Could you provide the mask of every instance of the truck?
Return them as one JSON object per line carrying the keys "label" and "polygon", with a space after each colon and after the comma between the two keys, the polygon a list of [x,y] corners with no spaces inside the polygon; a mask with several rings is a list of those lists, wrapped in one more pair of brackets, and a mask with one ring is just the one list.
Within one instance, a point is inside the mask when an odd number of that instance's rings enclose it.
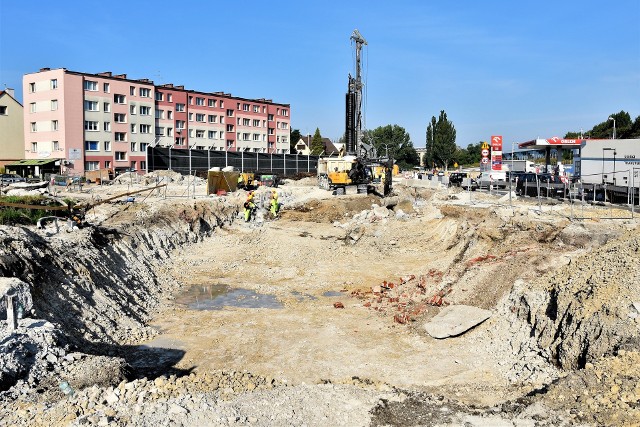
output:
{"label": "truck", "polygon": [[503,166],[506,166],[510,172],[530,172],[534,173],[537,172],[537,166],[534,162],[527,160],[503,160]]}
{"label": "truck", "polygon": [[587,139],[582,141],[578,154],[574,159],[574,176],[579,178],[582,183],[591,184],[604,184],[625,187],[640,187],[640,139]]}

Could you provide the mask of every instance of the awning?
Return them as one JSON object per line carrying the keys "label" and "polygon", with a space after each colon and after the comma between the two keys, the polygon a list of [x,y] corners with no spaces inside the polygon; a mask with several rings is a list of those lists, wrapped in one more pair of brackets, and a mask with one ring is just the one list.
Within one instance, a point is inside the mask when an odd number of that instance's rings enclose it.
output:
{"label": "awning", "polygon": [[11,163],[10,163],[5,166],[40,166],[56,162],[58,162],[63,159],[24,159]]}

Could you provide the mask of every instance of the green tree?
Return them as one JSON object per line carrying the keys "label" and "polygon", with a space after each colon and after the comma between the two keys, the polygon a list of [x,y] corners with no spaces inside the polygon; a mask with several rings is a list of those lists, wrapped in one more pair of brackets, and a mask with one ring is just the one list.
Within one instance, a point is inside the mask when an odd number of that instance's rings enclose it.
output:
{"label": "green tree", "polygon": [[446,170],[453,163],[456,152],[458,148],[455,143],[456,137],[456,131],[452,122],[448,120],[445,111],[442,110],[438,119],[432,117],[431,121],[427,128],[427,139],[426,143],[428,159],[435,166],[442,167]]}
{"label": "green tree", "polygon": [[371,141],[380,157],[388,155],[394,159],[401,169],[410,169],[420,163],[419,157],[411,141],[410,136],[402,126],[395,125],[382,126],[370,131],[365,131],[365,140]]}
{"label": "green tree", "polygon": [[294,154],[297,153],[296,146],[301,137],[301,135],[299,129],[296,129],[290,128],[290,153]]}
{"label": "green tree", "polygon": [[322,137],[318,128],[317,127],[311,142],[310,153],[312,155],[321,155],[324,151],[324,143],[323,145]]}
{"label": "green tree", "polygon": [[571,131],[566,133],[564,137],[566,139],[588,138],[593,139],[608,139],[613,137],[613,131],[614,121],[608,118],[615,118],[616,138],[619,139],[640,138],[640,115],[633,123],[630,114],[624,111],[620,111],[619,113],[614,113],[607,116],[607,119],[600,123],[595,125],[592,129],[585,132],[579,132]]}

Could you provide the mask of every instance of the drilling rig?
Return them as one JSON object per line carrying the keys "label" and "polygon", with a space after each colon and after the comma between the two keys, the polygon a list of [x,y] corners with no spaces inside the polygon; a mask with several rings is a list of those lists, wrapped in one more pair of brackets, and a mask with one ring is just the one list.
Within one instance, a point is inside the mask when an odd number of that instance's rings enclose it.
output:
{"label": "drilling rig", "polygon": [[336,195],[345,194],[347,185],[357,185],[357,193],[376,193],[375,181],[382,182],[382,193],[385,197],[390,194],[392,189],[391,185],[392,179],[393,159],[386,157],[378,158],[374,145],[369,141],[365,141],[362,125],[363,111],[362,106],[363,102],[362,57],[362,47],[368,43],[356,28],[350,38],[355,45],[355,76],[348,75],[348,90],[346,94],[345,123],[345,152],[343,157],[319,159],[318,172],[320,186],[329,189],[334,189]]}

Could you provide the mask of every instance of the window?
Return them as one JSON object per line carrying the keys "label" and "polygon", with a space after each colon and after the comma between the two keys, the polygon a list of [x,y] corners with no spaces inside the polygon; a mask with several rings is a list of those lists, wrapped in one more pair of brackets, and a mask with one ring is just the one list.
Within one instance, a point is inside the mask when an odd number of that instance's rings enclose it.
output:
{"label": "window", "polygon": [[140,133],[144,133],[146,134],[151,133],[151,125],[145,124],[140,124]]}
{"label": "window", "polygon": [[126,141],[126,133],[124,132],[115,132],[115,141],[122,142]]}
{"label": "window", "polygon": [[271,121],[275,120],[274,119],[274,115],[273,114],[269,114],[268,116],[268,120]]}
{"label": "window", "polygon": [[282,129],[288,129],[288,123],[286,122],[281,122],[280,124]]}
{"label": "window", "polygon": [[52,146],[54,151],[61,151],[59,144],[59,141],[52,141]]}
{"label": "window", "polygon": [[31,145],[31,152],[33,153],[37,153],[38,151],[38,143],[36,142],[32,142]]}
{"label": "window", "polygon": [[36,103],[34,102],[32,103],[30,103],[30,112],[32,113],[36,112]]}
{"label": "window", "polygon": [[202,130],[196,130],[196,138],[204,138],[204,132],[206,131]]}
{"label": "window", "polygon": [[260,141],[260,134],[259,134],[255,133],[257,134],[253,134],[253,141]]}
{"label": "window", "polygon": [[111,130],[110,123],[109,121],[105,121],[103,124],[103,130],[106,132],[110,132]]}
{"label": "window", "polygon": [[250,137],[250,134],[248,133],[243,133],[242,135],[242,139],[245,141],[249,141]]}
{"label": "window", "polygon": [[85,100],[84,103],[84,107],[85,111],[98,111],[98,102],[96,101],[89,101]]}
{"label": "window", "polygon": [[208,139],[214,139],[216,136],[216,131],[208,131]]}
{"label": "window", "polygon": [[284,116],[288,116],[288,110],[286,109],[282,109],[281,111],[281,115]]}
{"label": "window", "polygon": [[176,123],[176,129],[179,130],[183,130],[185,127],[185,121],[179,120],[177,120]]}
{"label": "window", "polygon": [[188,115],[188,119],[189,121],[193,121],[193,113],[189,113]]}
{"label": "window", "polygon": [[238,102],[237,105],[237,109],[240,110],[241,108],[241,103]]}
{"label": "window", "polygon": [[167,100],[168,102],[172,102],[172,94],[167,94]]}
{"label": "window", "polygon": [[104,163],[104,167],[107,169],[111,169],[111,162],[110,160],[106,160]]}
{"label": "window", "polygon": [[7,115],[7,106],[0,106],[0,115]]}
{"label": "window", "polygon": [[141,142],[140,145],[140,150],[141,152],[145,152],[147,151],[148,143],[145,143]]}
{"label": "window", "polygon": [[136,124],[131,124],[130,129],[131,133],[136,133]]}
{"label": "window", "polygon": [[256,119],[254,119],[253,122],[253,126],[256,127],[260,127],[260,120]]}
{"label": "window", "polygon": [[130,114],[135,115],[136,113],[136,106],[134,105],[130,105]]}
{"label": "window", "polygon": [[173,135],[173,128],[167,128],[167,136],[172,137]]}
{"label": "window", "polygon": [[108,93],[109,93],[110,89],[110,84],[108,83],[104,83],[103,86],[103,92]]}
{"label": "window", "polygon": [[189,137],[192,138],[194,137],[194,131],[193,129],[189,129]]}
{"label": "window", "polygon": [[243,118],[243,126],[250,126],[250,119],[246,118]]}
{"label": "window", "polygon": [[58,88],[58,83],[57,79],[51,79],[50,82],[50,88],[53,90]]}
{"label": "window", "polygon": [[249,111],[250,105],[245,103],[242,106],[242,110],[245,111]]}
{"label": "window", "polygon": [[205,114],[196,113],[196,121],[199,122],[205,122]]}
{"label": "window", "polygon": [[185,138],[182,138],[178,137],[180,138],[175,138],[175,145],[184,145]]}
{"label": "window", "polygon": [[98,129],[98,122],[96,121],[86,121],[85,119],[84,124],[84,130],[87,131],[97,131]]}
{"label": "window", "polygon": [[84,83],[84,89],[88,91],[97,91],[97,87],[98,85],[96,81],[85,80]]}
{"label": "window", "polygon": [[173,119],[173,112],[169,110],[168,112],[167,110],[167,117],[169,120]]}
{"label": "window", "polygon": [[52,132],[53,131],[58,131],[59,125],[59,124],[58,120],[52,120],[51,125]]}
{"label": "window", "polygon": [[114,113],[114,121],[117,123],[126,123],[126,114],[120,113]]}
{"label": "window", "polygon": [[130,94],[131,96],[135,96],[135,88],[134,86],[130,86]]}
{"label": "window", "polygon": [[163,93],[159,92],[155,92],[155,100],[158,101],[163,101]]}
{"label": "window", "polygon": [[146,161],[140,161],[140,166],[141,170],[145,170],[147,169],[146,165]]}
{"label": "window", "polygon": [[177,103],[176,106],[176,111],[179,112],[184,112],[185,110],[185,104],[181,103]]}
{"label": "window", "polygon": [[139,92],[139,96],[142,97],[150,98],[150,89],[148,88],[140,88]]}
{"label": "window", "polygon": [[110,104],[111,103],[105,102],[103,104],[103,111],[106,112],[110,112]]}
{"label": "window", "polygon": [[31,127],[31,132],[37,132],[37,126],[36,122],[32,122],[30,123]]}
{"label": "window", "polygon": [[[110,152],[111,150],[111,141],[104,141],[104,151],[106,152]],[[105,166],[106,168],[106,165]]]}
{"label": "window", "polygon": [[94,170],[98,170],[99,168],[99,161],[86,161],[85,164],[85,170],[93,171]]}
{"label": "window", "polygon": [[200,97],[196,97],[196,105],[200,106],[204,106],[205,104],[205,99]]}
{"label": "window", "polygon": [[260,110],[259,106],[255,105],[253,107],[253,112],[255,113],[259,113],[260,111]]}
{"label": "window", "polygon": [[136,148],[137,144],[136,142],[131,142],[131,147],[130,151],[133,152],[135,152],[137,147]]}
{"label": "window", "polygon": [[36,91],[35,87],[35,83],[34,82],[30,82],[32,83],[29,83],[29,92],[32,93]]}
{"label": "window", "polygon": [[155,118],[158,119],[164,119],[164,110],[156,110],[155,114]]}
{"label": "window", "polygon": [[231,109],[227,109],[226,114],[229,117],[233,117],[233,115],[234,111]]}
{"label": "window", "polygon": [[150,115],[151,111],[151,107],[147,106],[140,106],[140,115]]}
{"label": "window", "polygon": [[217,116],[213,115],[209,115],[208,118],[209,123],[216,123],[217,121]]}
{"label": "window", "polygon": [[274,130],[273,128],[269,128],[268,130],[268,134],[270,135],[274,135],[275,133],[274,134]]}
{"label": "window", "polygon": [[99,151],[99,145],[98,141],[85,141],[85,151]]}
{"label": "window", "polygon": [[126,99],[125,95],[117,94],[115,94],[114,97],[114,102],[120,104],[124,104],[126,103]]}
{"label": "window", "polygon": [[134,170],[135,172],[137,163],[136,161],[132,161],[130,164],[130,168],[133,172]]}
{"label": "window", "polygon": [[193,97],[191,96],[189,96],[188,99],[189,104],[192,105],[193,105]]}
{"label": "window", "polygon": [[228,124],[226,127],[226,131],[229,132],[233,132],[234,130],[234,126],[232,124]]}
{"label": "window", "polygon": [[158,136],[164,136],[164,127],[156,127],[155,130],[155,135]]}
{"label": "window", "polygon": [[51,111],[56,111],[58,108],[58,100],[55,99],[51,101]]}
{"label": "window", "polygon": [[212,99],[208,99],[208,106],[211,107],[216,107],[216,100]]}
{"label": "window", "polygon": [[115,152],[115,160],[118,161],[126,161],[126,152]]}

